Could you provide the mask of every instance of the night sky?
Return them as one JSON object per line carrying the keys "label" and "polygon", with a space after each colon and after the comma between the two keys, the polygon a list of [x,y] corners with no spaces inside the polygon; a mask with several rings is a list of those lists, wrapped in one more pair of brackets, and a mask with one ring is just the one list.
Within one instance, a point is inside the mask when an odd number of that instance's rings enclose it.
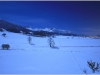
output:
{"label": "night sky", "polygon": [[100,1],[82,1],[78,2],[80,1],[40,1],[35,2],[37,1],[11,1],[7,2],[7,1],[4,2],[0,1],[0,18],[4,20],[8,21],[15,24],[26,26],[32,26],[34,28],[54,28],[68,30],[74,33],[78,34],[95,35],[100,35]]}

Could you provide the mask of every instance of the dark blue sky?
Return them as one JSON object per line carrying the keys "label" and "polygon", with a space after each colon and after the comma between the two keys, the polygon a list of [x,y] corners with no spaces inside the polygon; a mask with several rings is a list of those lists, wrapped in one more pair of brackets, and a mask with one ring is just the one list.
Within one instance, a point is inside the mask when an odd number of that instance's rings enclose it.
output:
{"label": "dark blue sky", "polygon": [[37,1],[38,2],[34,1],[14,1],[4,2],[0,1],[0,18],[4,20],[8,21],[15,24],[22,25],[29,25],[33,27],[34,28],[48,28],[48,27],[52,28],[52,27],[60,29],[70,30],[70,31],[78,34],[97,35],[99,34],[100,36],[100,1],[85,1],[87,2],[83,1],[65,1],[41,1],[43,2]]}

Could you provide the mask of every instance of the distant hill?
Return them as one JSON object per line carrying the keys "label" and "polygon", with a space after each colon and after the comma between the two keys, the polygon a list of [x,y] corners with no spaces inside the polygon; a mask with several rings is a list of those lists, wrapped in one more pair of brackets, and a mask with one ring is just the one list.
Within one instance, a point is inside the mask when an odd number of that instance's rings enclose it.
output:
{"label": "distant hill", "polygon": [[22,31],[27,32],[31,30],[26,29],[26,28],[19,25],[14,24],[4,20],[0,19],[0,28],[7,29],[5,30],[17,33],[21,33],[19,32]]}
{"label": "distant hill", "polygon": [[34,28],[28,27],[25,29],[27,29],[31,30],[35,32],[38,31],[47,32],[53,34],[59,35],[72,36],[77,36],[77,34],[75,34],[67,30],[58,29],[54,28],[42,28],[44,29],[38,28]]}
{"label": "distant hill", "polygon": [[34,35],[40,35],[45,36],[58,35],[71,36],[77,36],[77,34],[72,33],[69,31],[60,29],[52,28],[46,28],[42,29],[36,28],[34,29],[30,27],[26,27],[28,28],[18,25],[14,24],[4,20],[0,19],[0,28],[6,29],[6,30],[11,32],[20,33],[20,31],[22,31],[27,34],[29,34],[31,31],[33,34]]}

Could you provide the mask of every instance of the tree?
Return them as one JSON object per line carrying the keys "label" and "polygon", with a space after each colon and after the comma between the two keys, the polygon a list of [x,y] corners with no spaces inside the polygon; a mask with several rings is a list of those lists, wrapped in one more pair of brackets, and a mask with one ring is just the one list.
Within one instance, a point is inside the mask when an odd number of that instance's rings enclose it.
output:
{"label": "tree", "polygon": [[1,35],[5,37],[7,35],[4,33]]}
{"label": "tree", "polygon": [[0,32],[3,32],[3,30],[4,29],[0,28]]}
{"label": "tree", "polygon": [[50,37],[49,36],[48,42],[50,47],[53,48],[55,44],[54,40]]}
{"label": "tree", "polygon": [[92,62],[92,60],[86,62],[88,63],[88,64],[91,69],[92,69],[93,73],[95,73],[95,71],[99,71],[100,69],[100,64],[95,62]]}
{"label": "tree", "polygon": [[29,44],[31,44],[32,39],[29,35],[28,40]]}
{"label": "tree", "polygon": [[8,44],[2,44],[2,49],[7,49],[7,51],[10,47],[10,45]]}

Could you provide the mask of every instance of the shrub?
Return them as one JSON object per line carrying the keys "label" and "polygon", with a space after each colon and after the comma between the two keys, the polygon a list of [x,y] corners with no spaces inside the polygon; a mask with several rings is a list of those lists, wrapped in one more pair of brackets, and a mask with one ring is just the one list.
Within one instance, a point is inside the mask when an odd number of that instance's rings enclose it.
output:
{"label": "shrub", "polygon": [[86,74],[87,74],[87,70],[85,69],[82,71]]}
{"label": "shrub", "polygon": [[6,33],[4,33],[1,35],[5,37],[6,35]]}
{"label": "shrub", "polygon": [[96,63],[97,62],[92,62],[92,60],[86,62],[88,63],[88,64],[91,69],[92,69],[93,73],[95,73],[95,71],[99,71],[100,66],[99,68],[99,66],[100,64]]}
{"label": "shrub", "polygon": [[8,44],[2,44],[2,49],[7,49],[7,51],[10,47],[10,45]]}

